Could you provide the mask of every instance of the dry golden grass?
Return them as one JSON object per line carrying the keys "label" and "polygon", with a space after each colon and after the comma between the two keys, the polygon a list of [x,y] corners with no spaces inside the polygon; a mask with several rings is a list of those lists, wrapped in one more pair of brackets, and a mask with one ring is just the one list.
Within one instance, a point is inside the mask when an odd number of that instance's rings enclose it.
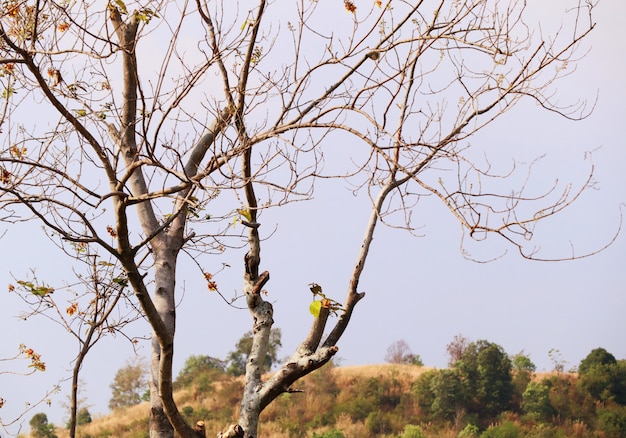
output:
{"label": "dry golden grass", "polygon": [[343,381],[355,378],[364,378],[383,376],[396,375],[403,376],[414,379],[420,375],[434,368],[431,367],[419,367],[414,365],[392,364],[379,364],[377,365],[366,365],[339,367],[334,368],[333,371],[334,372],[339,384]]}
{"label": "dry golden grass", "polygon": [[568,372],[561,372],[552,371],[548,372],[540,372],[534,374],[532,380],[538,382],[551,377],[558,376],[567,379],[571,381],[575,381],[578,377],[578,373]]}
{"label": "dry golden grass", "polygon": [[[339,367],[333,369],[339,383],[343,378],[345,382],[353,378],[363,377],[370,378],[368,377],[388,376],[392,374],[396,374],[414,379],[426,372],[435,369],[434,367],[419,367],[414,365],[392,364],[379,364],[375,365],[366,365]],[[534,380],[539,381],[554,376],[573,378],[577,378],[577,373],[549,371],[551,372],[539,372],[534,374]]]}
{"label": "dry golden grass", "polygon": [[[214,436],[225,426],[224,413],[233,420],[237,418],[243,380],[239,378],[231,378],[215,383],[209,391],[202,391],[197,388],[187,388],[176,393],[176,399],[181,409],[186,406],[192,407],[195,412],[220,413],[212,418],[205,418],[207,436]],[[105,416],[94,418],[93,422],[80,428],[77,437],[113,437],[120,438],[145,436],[148,425],[149,406],[147,402],[127,409],[119,410]],[[322,412],[330,401],[322,395],[305,392],[301,394],[285,394],[286,400],[280,397],[265,410],[261,419],[260,436],[287,438],[290,434],[279,427],[279,422],[287,418],[299,418],[307,412]],[[422,374],[434,368],[430,367],[419,367],[412,365],[383,364],[379,365],[368,365],[324,368],[315,373],[332,373],[334,380],[339,388],[347,388],[359,380],[379,377],[392,378],[401,385],[401,391],[409,391],[414,381]],[[323,432],[327,429],[338,429],[344,431],[346,438],[354,438],[368,436],[364,423],[354,423],[348,414],[341,414],[333,427],[322,427],[315,432]],[[58,428],[56,432],[59,438],[69,438],[68,430]],[[534,379],[541,380],[557,373],[537,373]],[[315,376],[307,376],[301,384],[306,387],[306,381]],[[562,372],[561,376],[566,375],[576,377]]]}
{"label": "dry golden grass", "polygon": [[345,431],[344,434],[346,438],[360,438],[368,436],[368,431],[363,423],[354,423],[351,419],[349,415],[345,414],[341,414],[338,418],[333,429]]}
{"label": "dry golden grass", "polygon": [[[145,402],[128,408],[116,410],[109,414],[101,417],[95,417],[91,423],[81,426],[77,435],[78,437],[95,436],[101,436],[104,431],[109,431],[111,437],[123,436],[123,431],[133,425],[141,426],[137,424],[145,420],[147,426],[147,421],[149,414],[149,403]],[[190,398],[191,391],[187,388],[176,393],[175,399],[180,404]],[[55,432],[59,438],[69,438],[69,431],[64,428],[57,428]]]}
{"label": "dry golden grass", "polygon": [[[116,436],[114,434],[130,425],[138,422],[143,418],[147,418],[149,413],[149,404],[145,402],[129,408],[117,410],[105,416],[94,418],[92,422],[79,428],[78,437],[93,436],[100,436],[104,431],[108,431],[112,434],[109,436]],[[55,432],[59,438],[69,438],[69,431],[64,428],[57,428]]]}

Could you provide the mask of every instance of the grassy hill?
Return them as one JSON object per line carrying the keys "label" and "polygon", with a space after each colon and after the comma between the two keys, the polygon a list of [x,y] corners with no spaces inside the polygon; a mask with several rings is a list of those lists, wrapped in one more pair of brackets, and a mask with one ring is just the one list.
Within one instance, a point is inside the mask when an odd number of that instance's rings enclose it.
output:
{"label": "grassy hill", "polygon": [[[277,438],[299,436],[303,433],[299,423],[310,424],[310,437],[315,430],[318,434],[331,429],[343,429],[346,437],[366,437],[364,422],[353,422],[350,414],[339,414],[332,426],[328,423],[331,419],[324,419],[324,414],[331,411],[330,406],[339,403],[350,403],[350,391],[346,391],[369,379],[394,381],[393,391],[398,394],[410,393],[411,386],[417,377],[430,368],[407,365],[367,365],[344,367],[325,367],[296,383],[295,387],[304,391],[300,393],[284,394],[263,412],[260,436]],[[206,424],[207,436],[215,436],[223,427],[237,418],[241,391],[243,384],[242,378],[223,376],[216,380],[206,379],[199,376],[190,387],[177,391],[176,398],[180,409],[190,421],[204,420]],[[106,437],[135,438],[148,437],[147,430],[149,408],[147,402],[132,407],[118,410],[108,415],[94,419],[91,423],[80,427],[77,434],[80,438],[102,438]],[[69,438],[68,430],[60,428],[55,431],[59,438]]]}
{"label": "grassy hill", "polygon": [[[542,423],[517,412],[506,412],[486,431],[468,430],[464,421],[437,422],[429,419],[418,403],[414,383],[432,368],[404,365],[385,364],[343,367],[325,366],[295,384],[294,388],[303,391],[280,395],[262,414],[259,436],[275,438],[307,437],[314,438],[432,438],[515,438],[519,437],[552,438],[576,437],[581,438],[607,438],[620,436],[595,431],[588,420],[557,417]],[[192,424],[199,420],[206,422],[207,437],[215,437],[219,431],[237,418],[244,379],[214,372],[196,375],[191,384],[177,391],[176,398],[182,412]],[[148,403],[118,410],[109,415],[94,419],[92,423],[80,427],[77,436],[81,438],[148,438]],[[577,376],[563,373],[557,375],[547,374],[535,375],[533,381],[552,382],[556,390],[549,395],[561,406],[578,403],[573,397]],[[68,431],[60,428],[56,432],[59,438],[69,438]]]}

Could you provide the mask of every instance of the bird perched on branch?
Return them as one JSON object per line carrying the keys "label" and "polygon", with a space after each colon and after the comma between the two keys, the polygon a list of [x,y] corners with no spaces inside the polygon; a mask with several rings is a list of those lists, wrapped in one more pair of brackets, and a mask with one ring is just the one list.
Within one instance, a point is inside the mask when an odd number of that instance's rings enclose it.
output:
{"label": "bird perched on branch", "polygon": [[52,88],[53,87],[55,87],[59,85],[59,84],[63,82],[63,79],[59,70],[53,68],[49,68],[47,73],[50,78]]}

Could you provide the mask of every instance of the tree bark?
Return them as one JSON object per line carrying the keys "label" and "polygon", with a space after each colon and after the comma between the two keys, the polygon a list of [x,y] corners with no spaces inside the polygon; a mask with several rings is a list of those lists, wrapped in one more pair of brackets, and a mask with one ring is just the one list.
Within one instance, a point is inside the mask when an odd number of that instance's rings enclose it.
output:
{"label": "tree bark", "polygon": [[[155,285],[153,298],[154,304],[168,332],[170,339],[174,339],[175,329],[175,279],[176,253],[171,250],[156,250],[155,255]],[[159,339],[159,335],[153,331],[151,344],[152,348],[151,361],[151,374],[149,386],[150,390],[150,437],[155,438],[174,438],[173,428],[166,414],[161,393],[163,376],[161,372],[163,359],[162,339]],[[167,347],[173,349],[173,345]]]}

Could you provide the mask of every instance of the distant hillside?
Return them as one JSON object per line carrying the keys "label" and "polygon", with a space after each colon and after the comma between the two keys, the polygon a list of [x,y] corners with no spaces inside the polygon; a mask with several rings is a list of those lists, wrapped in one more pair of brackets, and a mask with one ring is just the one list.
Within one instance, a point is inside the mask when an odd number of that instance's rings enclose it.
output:
{"label": "distant hillside", "polygon": [[[470,427],[467,422],[439,422],[428,416],[419,403],[415,383],[423,374],[436,369],[411,365],[385,364],[341,367],[326,366],[297,382],[293,388],[301,392],[287,393],[278,397],[262,414],[259,436],[275,438],[307,437],[314,438],[478,438],[531,436],[544,438],[572,436],[587,438],[620,436],[603,433],[599,435],[593,431],[592,418],[573,421],[557,416],[543,424],[513,411],[502,414],[501,419],[485,432]],[[191,384],[175,393],[179,407],[190,423],[201,420],[206,423],[207,437],[214,437],[221,429],[237,419],[243,379],[214,373],[196,376]],[[81,438],[148,438],[148,403],[121,409],[79,428],[77,436]],[[583,401],[575,399],[576,374],[543,373],[534,377],[534,381],[539,382],[554,393],[555,402],[564,413],[574,405],[584,409]],[[59,428],[56,432],[59,438],[69,438],[67,430]],[[499,433],[490,433],[500,428],[509,428]],[[542,434],[527,434],[540,429]]]}
{"label": "distant hillside", "polygon": [[[317,371],[294,385],[298,389],[303,388],[304,393],[285,394],[283,400],[279,399],[264,412],[260,432],[261,436],[282,437],[295,436],[281,430],[278,419],[285,405],[291,404],[313,408],[311,404],[314,399],[323,399],[328,395],[316,389],[317,383],[336,386],[340,394],[343,388],[352,386],[358,381],[371,378],[393,378],[402,384],[402,391],[410,391],[411,384],[418,376],[432,368],[409,365],[399,365],[383,364],[379,365],[349,366],[345,367],[327,367]],[[213,437],[226,425],[236,419],[243,379],[225,376],[215,382],[204,382],[199,378],[190,387],[177,391],[175,396],[181,410],[194,422],[201,419],[207,424],[207,437]],[[83,438],[103,438],[107,437],[134,438],[148,437],[147,426],[149,407],[147,402],[128,408],[118,410],[105,416],[94,418],[93,422],[79,428],[78,437]],[[59,427],[56,432],[59,438],[69,438],[68,430]],[[319,412],[305,415],[315,417]],[[289,403],[284,402],[289,397]]]}

